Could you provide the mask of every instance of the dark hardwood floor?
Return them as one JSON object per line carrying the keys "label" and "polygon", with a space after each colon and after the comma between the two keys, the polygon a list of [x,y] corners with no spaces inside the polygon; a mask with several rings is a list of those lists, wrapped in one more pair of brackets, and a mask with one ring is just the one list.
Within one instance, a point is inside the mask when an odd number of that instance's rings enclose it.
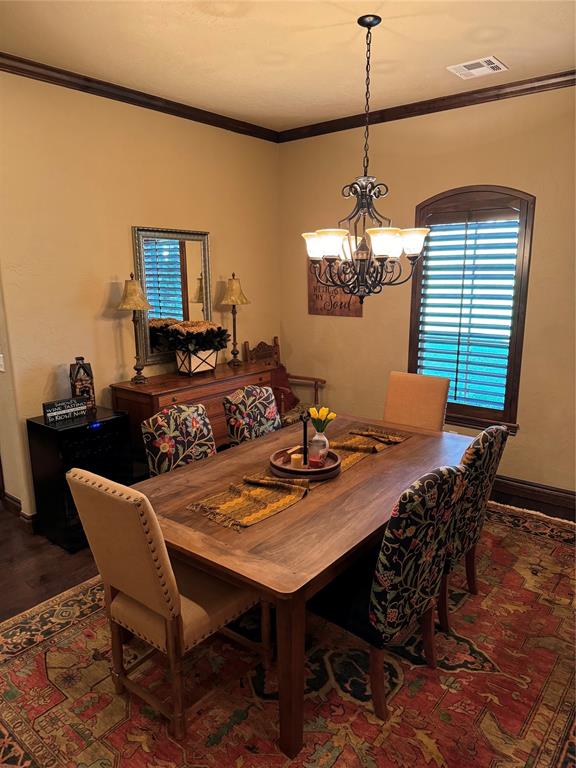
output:
{"label": "dark hardwood floor", "polygon": [[32,535],[23,529],[17,518],[0,505],[0,621],[15,615],[95,575],[97,570],[89,548],[71,554],[51,543],[41,535]]}

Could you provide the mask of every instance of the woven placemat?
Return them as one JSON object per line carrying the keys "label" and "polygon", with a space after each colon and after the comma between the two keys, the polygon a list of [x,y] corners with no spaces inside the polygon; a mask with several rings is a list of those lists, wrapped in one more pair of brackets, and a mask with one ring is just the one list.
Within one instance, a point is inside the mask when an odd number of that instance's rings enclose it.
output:
{"label": "woven placemat", "polygon": [[[314,482],[307,479],[279,478],[270,474],[268,469],[244,476],[241,481],[229,485],[227,489],[208,496],[187,506],[186,510],[201,513],[218,524],[238,530],[251,526],[290,507],[302,499],[310,490],[328,480]],[[341,460],[341,472],[346,471],[369,455],[379,453],[407,439],[410,435],[390,432],[374,425],[354,424],[342,439],[332,441],[330,447],[339,453]]]}

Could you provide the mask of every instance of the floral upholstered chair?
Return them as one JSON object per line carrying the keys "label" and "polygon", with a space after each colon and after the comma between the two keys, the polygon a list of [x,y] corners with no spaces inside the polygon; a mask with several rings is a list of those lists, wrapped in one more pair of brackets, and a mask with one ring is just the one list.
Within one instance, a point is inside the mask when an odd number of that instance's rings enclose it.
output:
{"label": "floral upholstered chair", "polygon": [[[326,380],[315,376],[306,376],[289,373],[281,361],[279,338],[275,335],[271,345],[262,340],[252,348],[246,340],[243,344],[244,360],[250,363],[264,363],[271,367],[271,384],[279,410],[282,426],[286,427],[298,422],[302,414],[307,413],[310,406],[319,404],[319,389],[326,385]],[[313,387],[313,402],[301,402],[293,390],[291,385]]]}
{"label": "floral upholstered chair", "polygon": [[491,493],[499,463],[504,450],[508,435],[507,429],[502,426],[492,426],[481,432],[467,449],[460,461],[466,472],[466,484],[459,513],[453,520],[451,529],[445,575],[443,580],[439,604],[440,623],[444,631],[449,631],[448,606],[448,575],[462,557],[465,557],[467,579],[469,591],[473,594],[478,594],[476,575],[476,547],[484,524],[487,504]]}
{"label": "floral upholstered chair", "polygon": [[191,406],[177,405],[166,408],[143,422],[141,426],[150,474],[154,476],[167,472],[194,461],[206,458],[216,453],[216,448],[212,428],[204,406],[199,404]]}
{"label": "floral upholstered chair", "polygon": [[402,493],[391,514],[374,567],[374,561],[366,557],[339,577],[311,601],[312,610],[370,643],[370,677],[374,710],[381,719],[388,718],[384,673],[384,647],[391,644],[398,645],[410,634],[419,621],[422,631],[424,651],[428,665],[435,668],[434,623],[434,610],[445,568],[446,550],[452,517],[457,514],[464,487],[465,470],[460,466],[439,468],[421,477]]}
{"label": "floral upholstered chair", "polygon": [[263,436],[278,429],[282,426],[275,398],[271,388],[249,385],[223,398],[223,402],[229,436],[232,443],[237,444]]}

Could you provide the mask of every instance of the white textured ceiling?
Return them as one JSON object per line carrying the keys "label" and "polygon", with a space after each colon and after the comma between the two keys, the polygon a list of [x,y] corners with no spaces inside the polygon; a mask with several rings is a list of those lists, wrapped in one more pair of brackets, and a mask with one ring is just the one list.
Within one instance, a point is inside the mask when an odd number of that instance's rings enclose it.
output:
{"label": "white textured ceiling", "polygon": [[[355,23],[361,13],[378,13],[384,20],[373,32],[373,110],[574,68],[574,3],[543,0],[516,2],[485,0],[366,2],[321,2],[260,0],[175,2],[171,0],[78,1],[0,1],[0,50],[278,130],[358,113],[363,109],[364,32]],[[446,66],[489,55],[498,56],[511,70],[493,76],[463,81],[446,71]]]}

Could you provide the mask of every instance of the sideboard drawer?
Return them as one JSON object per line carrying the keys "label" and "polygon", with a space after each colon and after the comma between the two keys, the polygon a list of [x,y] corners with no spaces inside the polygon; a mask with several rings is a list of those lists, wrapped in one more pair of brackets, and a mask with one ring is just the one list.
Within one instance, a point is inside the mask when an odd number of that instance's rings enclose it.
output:
{"label": "sideboard drawer", "polygon": [[202,404],[206,407],[218,447],[228,443],[226,423],[223,406],[223,398],[237,389],[248,385],[271,386],[274,368],[266,363],[244,363],[234,368],[225,364],[218,365],[213,372],[200,373],[189,377],[176,374],[164,374],[149,378],[146,384],[136,385],[131,382],[123,382],[111,385],[114,409],[127,411],[129,415],[133,456],[140,460],[144,459],[144,447],[141,431],[141,422],[164,408],[179,404]]}
{"label": "sideboard drawer", "polygon": [[264,372],[243,377],[241,383],[221,381],[216,384],[206,384],[199,387],[191,387],[167,394],[159,396],[158,401],[160,408],[168,407],[175,404],[190,405],[200,403],[206,405],[208,400],[215,397],[219,397],[221,402],[223,397],[241,387],[249,385],[271,386],[271,372],[266,371]]}

